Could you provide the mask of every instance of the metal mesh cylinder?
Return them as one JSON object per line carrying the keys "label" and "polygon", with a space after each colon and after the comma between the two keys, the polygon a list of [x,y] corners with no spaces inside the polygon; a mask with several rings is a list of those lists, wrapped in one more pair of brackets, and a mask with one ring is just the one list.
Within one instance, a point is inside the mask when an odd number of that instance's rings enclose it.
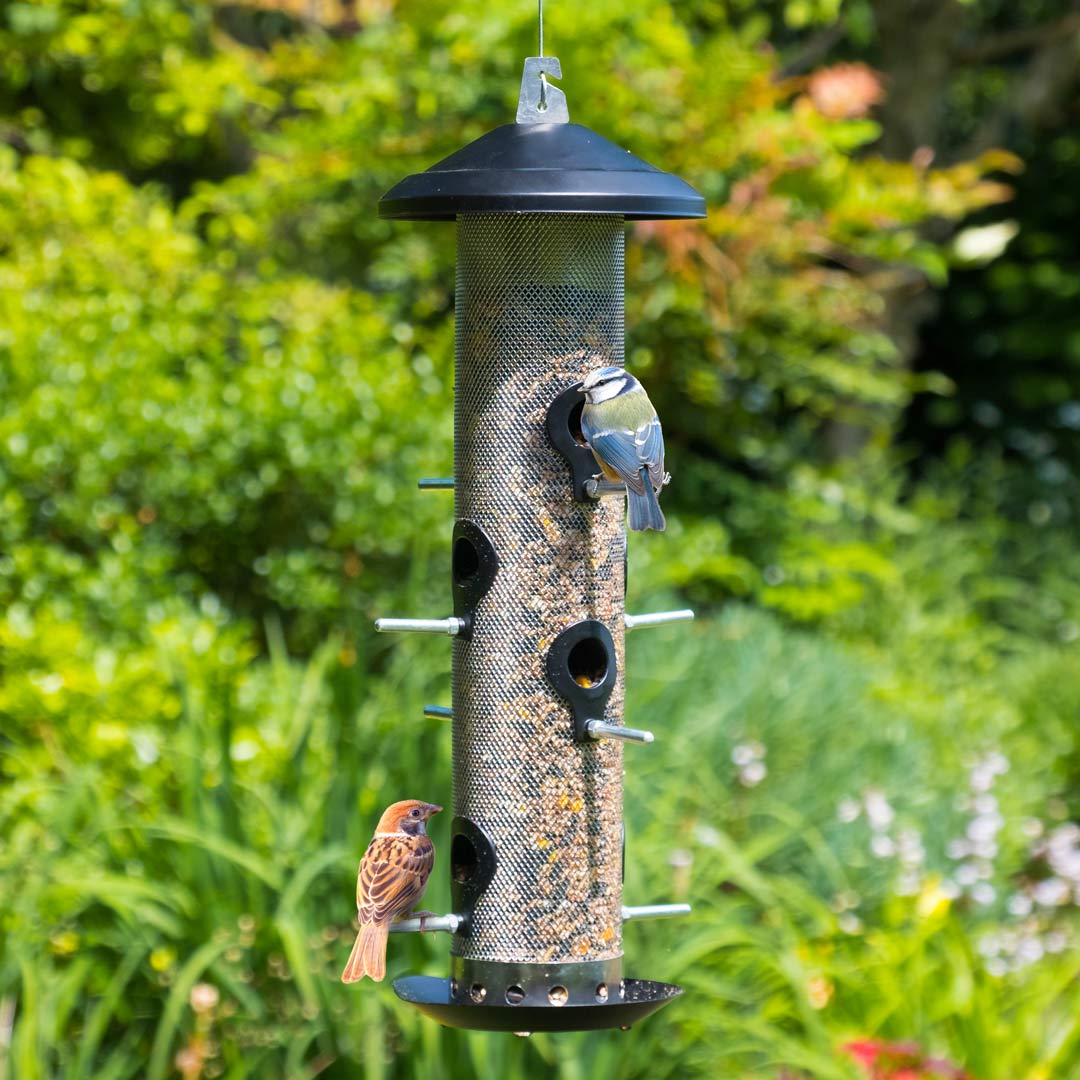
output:
{"label": "metal mesh cylinder", "polygon": [[465,962],[545,964],[614,961],[621,956],[622,750],[618,742],[576,743],[572,711],[545,676],[545,658],[552,641],[567,627],[589,618],[604,623],[614,638],[619,675],[603,718],[620,723],[623,705],[624,503],[616,498],[590,503],[574,502],[567,464],[548,440],[544,421],[553,399],[595,367],[622,363],[624,329],[624,224],[621,216],[492,213],[459,218],[456,302],[455,516],[484,530],[500,562],[493,584],[476,608],[471,639],[453,642],[454,812],[479,826],[495,845],[496,873],[475,904],[467,934],[454,936],[453,952]]}

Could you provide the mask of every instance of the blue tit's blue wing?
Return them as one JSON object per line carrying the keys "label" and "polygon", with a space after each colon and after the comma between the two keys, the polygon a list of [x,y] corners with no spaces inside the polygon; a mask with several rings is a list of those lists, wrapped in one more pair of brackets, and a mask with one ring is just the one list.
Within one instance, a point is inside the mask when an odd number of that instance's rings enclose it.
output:
{"label": "blue tit's blue wing", "polygon": [[613,472],[617,473],[628,488],[640,494],[644,492],[644,483],[640,474],[643,463],[638,456],[638,448],[633,431],[622,429],[611,431],[592,431],[586,435],[594,451]]}
{"label": "blue tit's blue wing", "polygon": [[664,442],[660,421],[654,413],[651,419],[640,427],[635,436],[635,443],[637,447],[639,462],[648,466],[651,484],[656,488],[662,487],[664,472]]}

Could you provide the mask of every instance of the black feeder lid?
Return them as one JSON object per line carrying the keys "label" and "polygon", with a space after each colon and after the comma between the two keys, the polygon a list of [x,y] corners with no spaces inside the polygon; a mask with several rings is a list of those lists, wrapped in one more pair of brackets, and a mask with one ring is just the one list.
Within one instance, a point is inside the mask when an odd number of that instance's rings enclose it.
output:
{"label": "black feeder lid", "polygon": [[411,175],[394,186],[379,202],[380,218],[415,220],[452,220],[465,213],[581,213],[622,215],[631,220],[704,218],[705,199],[684,180],[658,169],[582,125],[570,123],[564,94],[541,76],[562,77],[557,57],[526,59],[517,122],[494,129],[422,173]]}

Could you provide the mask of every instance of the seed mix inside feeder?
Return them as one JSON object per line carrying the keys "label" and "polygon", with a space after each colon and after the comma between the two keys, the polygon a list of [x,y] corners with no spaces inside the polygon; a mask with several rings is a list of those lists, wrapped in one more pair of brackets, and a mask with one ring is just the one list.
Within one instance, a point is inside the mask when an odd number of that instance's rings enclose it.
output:
{"label": "seed mix inside feeder", "polygon": [[[687,905],[623,907],[622,742],[651,742],[652,735],[623,726],[624,635],[627,629],[690,617],[690,612],[625,615],[626,515],[620,487],[598,477],[597,461],[580,436],[580,385],[590,371],[624,364],[624,234],[627,220],[703,217],[704,201],[695,190],[570,119],[564,94],[545,79],[562,77],[556,57],[526,59],[517,122],[495,129],[428,170],[399,182],[379,203],[382,218],[457,221],[455,455],[453,479],[421,480],[421,487],[454,489],[453,616],[445,619],[380,619],[377,628],[453,635],[453,709],[427,708],[428,715],[452,718],[454,789],[449,865],[454,914],[427,920],[424,928],[451,932],[451,978],[412,976],[395,981],[397,995],[447,1026],[522,1032],[628,1027],[680,994],[675,985],[623,978],[621,928],[626,919],[687,913]],[[420,929],[418,919],[395,926],[397,930]]]}

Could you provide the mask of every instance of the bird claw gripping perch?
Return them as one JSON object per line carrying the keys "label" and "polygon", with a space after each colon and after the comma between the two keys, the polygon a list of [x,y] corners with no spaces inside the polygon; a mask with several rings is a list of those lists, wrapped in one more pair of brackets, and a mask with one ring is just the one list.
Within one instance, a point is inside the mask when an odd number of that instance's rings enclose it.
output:
{"label": "bird claw gripping perch", "polygon": [[419,933],[423,934],[427,932],[427,923],[428,919],[437,917],[437,913],[432,911],[425,910],[421,911],[414,911],[409,918],[414,918],[419,919]]}

